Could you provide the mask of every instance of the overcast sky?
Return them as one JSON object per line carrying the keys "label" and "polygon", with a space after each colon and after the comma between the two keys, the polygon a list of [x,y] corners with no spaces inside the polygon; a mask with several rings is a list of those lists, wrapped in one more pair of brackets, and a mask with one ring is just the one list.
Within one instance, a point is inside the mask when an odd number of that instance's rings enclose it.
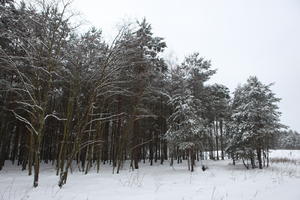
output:
{"label": "overcast sky", "polygon": [[181,60],[184,56],[196,51],[202,56],[212,61],[213,67],[219,69],[211,82],[221,83],[229,87],[232,92],[239,83],[244,83],[250,75],[256,75],[265,85],[274,81],[273,91],[281,98],[280,109],[282,113],[282,122],[291,128],[300,131],[300,23],[300,0],[204,0],[111,0],[107,1],[85,0],[74,0],[73,7],[82,14],[82,18],[88,21],[88,25],[92,25],[102,29],[106,38],[112,38],[116,31],[116,25],[121,23],[125,19],[140,19],[144,17],[152,24],[154,35],[164,37],[168,45],[167,54],[172,54]]}

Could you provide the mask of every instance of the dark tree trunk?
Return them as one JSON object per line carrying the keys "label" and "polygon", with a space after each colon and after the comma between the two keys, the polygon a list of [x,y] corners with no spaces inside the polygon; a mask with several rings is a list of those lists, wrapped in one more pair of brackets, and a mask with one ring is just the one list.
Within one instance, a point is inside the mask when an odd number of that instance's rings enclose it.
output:
{"label": "dark tree trunk", "polygon": [[224,160],[224,144],[222,143],[224,143],[223,139],[224,141],[223,134],[223,122],[221,119],[220,124],[220,141],[221,155],[221,159]]}
{"label": "dark tree trunk", "polygon": [[216,157],[218,161],[219,159],[219,138],[218,131],[219,127],[218,124],[218,120],[216,120],[215,130],[215,134],[216,146]]}
{"label": "dark tree trunk", "polygon": [[191,162],[191,172],[194,172],[195,160],[195,154],[193,149],[192,148],[190,152]]}
{"label": "dark tree trunk", "polygon": [[150,142],[149,147],[149,156],[150,164],[152,167],[153,163],[153,137],[154,139],[153,134],[151,131],[151,135],[152,139]]}
{"label": "dark tree trunk", "polygon": [[262,163],[262,152],[260,148],[258,148],[257,151],[257,155],[259,167],[259,169],[262,169],[263,168]]}
{"label": "dark tree trunk", "polygon": [[255,163],[255,159],[253,153],[250,157],[251,165],[253,170],[256,166]]}

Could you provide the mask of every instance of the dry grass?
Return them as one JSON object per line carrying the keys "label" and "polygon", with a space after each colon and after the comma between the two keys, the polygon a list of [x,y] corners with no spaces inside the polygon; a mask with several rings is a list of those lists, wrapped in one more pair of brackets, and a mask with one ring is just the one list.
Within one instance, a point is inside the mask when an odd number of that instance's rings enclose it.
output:
{"label": "dry grass", "polygon": [[272,158],[269,160],[273,163],[288,163],[295,164],[295,165],[299,163],[300,163],[300,160],[287,158]]}

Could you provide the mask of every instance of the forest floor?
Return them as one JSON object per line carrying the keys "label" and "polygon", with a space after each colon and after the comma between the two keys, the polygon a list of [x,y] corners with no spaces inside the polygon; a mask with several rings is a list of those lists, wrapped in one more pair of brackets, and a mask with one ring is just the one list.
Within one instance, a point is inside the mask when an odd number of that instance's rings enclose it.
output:
{"label": "forest floor", "polygon": [[197,163],[196,171],[192,173],[188,171],[186,163],[176,164],[172,168],[166,163],[162,166],[158,164],[151,166],[147,164],[142,164],[139,170],[131,171],[127,168],[122,170],[120,174],[112,174],[112,167],[103,165],[98,175],[94,170],[85,175],[80,172],[75,172],[69,175],[67,183],[61,190],[57,185],[58,178],[55,174],[55,170],[53,166],[49,165],[43,165],[40,176],[40,182],[38,188],[33,188],[32,185],[33,178],[27,175],[27,171],[20,171],[20,167],[16,166],[6,166],[0,173],[0,200],[98,200],[102,199],[107,200],[148,200],[153,199],[166,200],[170,199],[175,200],[278,200],[286,199],[291,200],[300,200],[300,151],[280,150],[276,150],[271,153],[272,162],[270,167],[262,170],[256,169],[247,169],[240,163],[234,166],[232,165],[230,160],[220,161],[203,161],[203,163],[209,167],[206,171],[202,172],[200,163]]}

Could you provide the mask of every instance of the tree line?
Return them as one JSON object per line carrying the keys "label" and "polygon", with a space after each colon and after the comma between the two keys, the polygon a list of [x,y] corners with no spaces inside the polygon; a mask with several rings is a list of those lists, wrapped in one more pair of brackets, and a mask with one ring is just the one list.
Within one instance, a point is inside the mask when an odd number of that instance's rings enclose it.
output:
{"label": "tree line", "polygon": [[100,29],[92,28],[82,34],[71,21],[73,16],[69,13],[70,3],[39,1],[35,4],[16,3],[12,0],[0,0],[0,171],[7,160],[21,166],[22,170],[28,170],[28,174],[33,176],[33,187],[38,186],[41,161],[55,166],[60,188],[66,183],[69,171],[75,166],[86,175],[93,167],[99,172],[102,164],[112,165],[113,173],[119,173],[128,160],[132,169],[138,169],[140,162],[152,164],[158,162],[162,164],[167,160],[172,165],[188,159],[188,169],[193,171],[197,161],[204,159],[204,152],[208,152],[209,159],[225,159],[226,155],[235,161],[241,159],[247,168],[250,166],[262,168],[268,164],[268,151],[274,143],[274,136],[283,126],[279,120],[280,114],[277,104],[280,100],[270,89],[271,84],[265,85],[254,76],[250,77],[245,84],[238,86],[231,98],[229,89],[221,84],[208,84],[208,80],[216,73],[210,62],[195,52],[184,58],[182,63],[170,62],[161,55],[167,46],[163,38],[155,36],[149,23],[144,19],[135,23],[122,25],[112,42],[106,42]]}
{"label": "tree line", "polygon": [[277,149],[287,149],[296,150],[300,150],[300,133],[296,132],[298,131],[288,130],[282,130],[277,133],[275,137],[276,137],[274,147]]}

